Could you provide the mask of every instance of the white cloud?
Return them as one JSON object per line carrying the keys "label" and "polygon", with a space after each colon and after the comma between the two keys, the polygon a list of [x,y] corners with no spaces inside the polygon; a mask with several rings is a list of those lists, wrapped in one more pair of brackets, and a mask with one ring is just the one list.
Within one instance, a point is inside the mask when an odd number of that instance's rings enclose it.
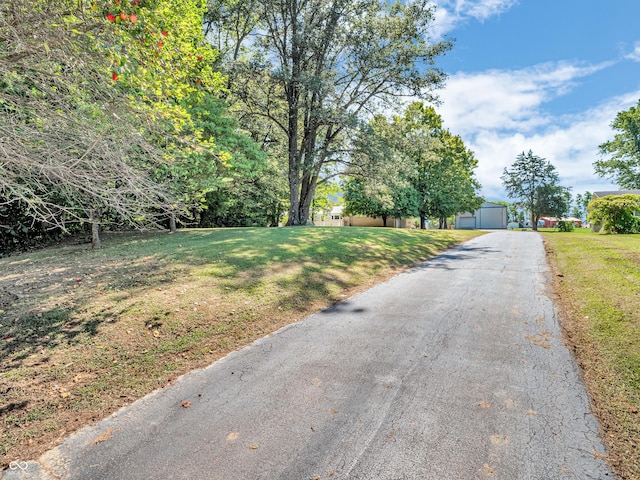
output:
{"label": "white cloud", "polygon": [[563,62],[543,64],[520,70],[510,71],[493,70],[476,73],[458,73],[452,76],[441,96],[444,103],[438,110],[449,130],[460,135],[479,161],[477,175],[483,187],[485,197],[506,199],[500,180],[503,170],[514,162],[518,154],[529,151],[552,162],[558,170],[563,185],[573,187],[573,193],[613,188],[608,182],[595,176],[592,164],[598,157],[598,146],[613,136],[610,125],[617,113],[638,102],[640,91],[610,99],[593,108],[572,116],[555,116],[545,111],[544,104],[570,91],[578,80],[607,67],[610,63],[595,65],[577,65]]}
{"label": "white cloud", "polygon": [[634,51],[624,56],[626,57],[623,58],[637,62],[640,62],[640,42],[636,42],[634,46]]}
{"label": "white cloud", "polygon": [[[443,104],[437,108],[446,126],[452,133],[460,135],[479,161],[477,176],[483,186],[482,194],[491,199],[506,199],[500,178],[504,168],[510,166],[519,154],[528,150],[550,161],[556,166],[563,185],[573,188],[573,194],[615,188],[606,180],[595,176],[593,162],[599,158],[598,145],[613,137],[610,125],[617,113],[637,103],[640,91],[635,91],[603,101],[598,105],[571,116],[554,114],[554,100],[570,93],[588,77],[625,60],[640,62],[640,41],[635,44],[632,52],[613,61],[594,64],[571,62],[548,62],[517,70],[489,70],[478,72],[458,72],[450,77],[444,90],[438,92]],[[437,39],[471,21],[482,22],[503,14],[520,2],[517,0],[432,0],[437,7],[433,33]]]}
{"label": "white cloud", "polygon": [[463,73],[454,74],[448,81],[446,87],[440,94],[443,104],[440,110],[450,129],[462,135],[485,129],[516,130],[527,132],[547,125],[549,121],[541,112],[541,108],[544,103],[569,92],[577,79],[590,75],[608,66],[608,63],[592,66],[582,66],[565,63],[546,63],[525,69],[510,71],[490,70],[473,74]]}
{"label": "white cloud", "polygon": [[435,38],[440,38],[460,25],[471,20],[476,20],[482,22],[492,17],[497,16],[505,12],[518,3],[518,0],[432,0],[437,7],[433,31]]}
{"label": "white cloud", "polygon": [[456,9],[464,15],[483,21],[491,17],[499,15],[508,10],[514,5],[518,3],[516,0],[485,0],[473,2],[461,0],[456,3],[461,4],[461,8]]}

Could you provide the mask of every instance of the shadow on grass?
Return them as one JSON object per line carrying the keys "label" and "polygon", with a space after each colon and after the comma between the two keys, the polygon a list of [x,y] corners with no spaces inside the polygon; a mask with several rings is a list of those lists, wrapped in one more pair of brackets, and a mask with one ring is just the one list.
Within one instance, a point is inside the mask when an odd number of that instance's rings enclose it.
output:
{"label": "shadow on grass", "polygon": [[88,309],[93,299],[105,294],[103,290],[115,293],[114,300],[139,296],[144,297],[144,291],[158,287],[172,281],[175,275],[181,274],[179,269],[166,270],[166,266],[160,262],[147,260],[143,262],[120,262],[109,267],[92,265],[83,274],[80,281],[62,280],[49,284],[33,276],[42,275],[46,277],[46,273],[35,272],[30,278],[34,285],[39,285],[40,292],[35,286],[29,289],[30,293],[22,296],[5,294],[4,298],[11,298],[3,304],[4,313],[0,318],[0,374],[26,365],[25,361],[31,357],[36,364],[46,364],[50,359],[48,353],[54,349],[75,344],[98,334],[101,325],[117,318],[118,313],[111,308],[89,313]]}
{"label": "shadow on grass", "polygon": [[[278,301],[279,308],[285,310],[304,311],[310,303],[318,302],[324,299],[335,303],[343,299],[336,293],[356,286],[362,279],[356,271],[378,272],[386,269],[418,265],[457,242],[445,232],[436,235],[426,232],[376,228],[334,228],[303,227],[299,228],[192,231],[188,247],[175,253],[175,259],[189,264],[208,263],[208,275],[227,278],[224,284],[227,289],[258,293],[265,282],[276,276],[276,284],[282,294]],[[443,254],[436,258],[452,260],[461,260],[493,250],[484,248],[478,248],[462,245],[451,253]]]}

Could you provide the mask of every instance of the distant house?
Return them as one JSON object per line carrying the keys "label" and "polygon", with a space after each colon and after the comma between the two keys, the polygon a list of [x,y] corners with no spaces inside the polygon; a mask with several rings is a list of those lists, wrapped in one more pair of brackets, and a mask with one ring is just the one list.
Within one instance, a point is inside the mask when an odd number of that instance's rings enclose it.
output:
{"label": "distant house", "polygon": [[455,229],[506,229],[508,225],[507,222],[507,207],[500,204],[489,202],[484,202],[482,206],[473,213],[467,212],[456,215],[455,220]]}
{"label": "distant house", "polygon": [[573,222],[576,227],[581,228],[582,226],[582,220],[575,217],[558,218],[556,217],[541,217],[538,221],[538,227],[547,228],[556,228],[558,221],[564,221]]}
{"label": "distant house", "polygon": [[326,212],[322,212],[316,213],[313,219],[314,225],[319,226],[344,226],[343,214],[344,206],[337,205],[339,206],[333,206],[330,211]]}

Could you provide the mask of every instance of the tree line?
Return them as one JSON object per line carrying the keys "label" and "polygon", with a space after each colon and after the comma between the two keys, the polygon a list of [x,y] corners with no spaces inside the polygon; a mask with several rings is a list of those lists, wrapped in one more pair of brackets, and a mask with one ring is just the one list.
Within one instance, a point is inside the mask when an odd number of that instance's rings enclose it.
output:
{"label": "tree line", "polygon": [[[419,216],[423,225],[426,217],[441,219],[479,205],[476,159],[457,136],[445,129],[433,106],[446,77],[436,62],[453,47],[451,41],[431,38],[436,6],[428,0],[397,1],[361,0],[175,0],[5,0],[0,6],[0,252],[6,252],[60,235],[91,228],[94,246],[99,246],[101,229],[158,226],[275,226],[284,218],[289,226],[306,225],[315,206],[323,202],[317,197],[340,178],[350,212],[384,216]],[[611,173],[604,163],[600,171]]]}
{"label": "tree line", "polygon": [[[399,111],[409,98],[431,103],[446,77],[435,61],[453,45],[447,40],[433,41],[430,33],[436,10],[430,1],[384,2],[377,0],[211,0],[207,3],[197,0],[6,0],[0,8],[0,208],[3,250],[48,236],[92,227],[94,246],[99,246],[101,228],[191,225],[200,226],[277,225],[284,215],[288,225],[307,225],[318,186],[367,167],[373,176],[373,163],[394,162],[402,146],[396,141],[393,158],[375,159],[361,149],[365,137],[382,133],[373,131],[381,112]],[[407,183],[411,174],[403,166],[402,181]],[[433,210],[422,205],[421,215]]]}

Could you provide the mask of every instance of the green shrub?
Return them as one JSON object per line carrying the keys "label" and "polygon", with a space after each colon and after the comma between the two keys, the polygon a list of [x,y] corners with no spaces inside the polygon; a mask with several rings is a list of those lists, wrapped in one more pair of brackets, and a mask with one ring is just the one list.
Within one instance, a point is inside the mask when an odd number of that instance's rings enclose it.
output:
{"label": "green shrub", "polygon": [[588,220],[592,222],[601,224],[604,231],[611,233],[625,234],[634,233],[640,233],[640,218],[637,216],[640,211],[640,195],[628,194],[622,195],[612,195],[594,199],[590,202],[588,207],[589,211]]}
{"label": "green shrub", "polygon": [[556,226],[559,232],[571,232],[574,230],[575,226],[574,221],[561,220],[559,221],[558,221]]}

